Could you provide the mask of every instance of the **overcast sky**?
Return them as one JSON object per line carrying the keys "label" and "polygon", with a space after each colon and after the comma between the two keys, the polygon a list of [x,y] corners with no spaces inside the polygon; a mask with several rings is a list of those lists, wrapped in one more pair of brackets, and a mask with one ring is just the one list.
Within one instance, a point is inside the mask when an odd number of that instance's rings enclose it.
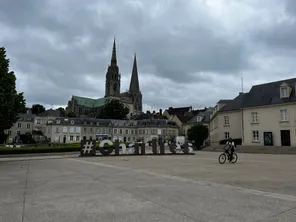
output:
{"label": "overcast sky", "polygon": [[295,77],[296,64],[295,60],[296,48],[296,0],[126,0],[0,0],[0,46],[4,46],[10,59],[11,69],[16,73],[18,90],[24,92],[28,104],[40,103],[48,107],[65,106],[72,95],[99,98],[104,96],[105,76],[111,57],[113,37],[116,36],[118,65],[122,76],[121,91],[128,89],[133,61],[133,53],[137,53],[140,86],[143,94],[144,110],[185,106],[202,107],[215,105],[218,100],[235,98],[241,90],[241,75],[244,75],[244,90],[248,91],[252,85],[266,82]]}

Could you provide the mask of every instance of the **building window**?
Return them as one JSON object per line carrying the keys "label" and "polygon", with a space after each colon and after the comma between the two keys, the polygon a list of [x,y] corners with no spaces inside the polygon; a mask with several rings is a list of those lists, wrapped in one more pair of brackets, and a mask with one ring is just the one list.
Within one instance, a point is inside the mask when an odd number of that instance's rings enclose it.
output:
{"label": "building window", "polygon": [[225,139],[228,140],[229,138],[229,132],[225,132],[224,135],[225,135]]}
{"label": "building window", "polygon": [[197,122],[199,122],[203,119],[202,118],[201,116],[197,116]]}
{"label": "building window", "polygon": [[252,112],[251,116],[252,114],[252,123],[258,123],[258,113],[256,112]]}
{"label": "building window", "polygon": [[17,135],[20,135],[20,131],[17,131]]}
{"label": "building window", "polygon": [[67,127],[63,127],[63,132],[66,133],[67,131]]}
{"label": "building window", "polygon": [[27,123],[27,128],[30,128],[30,123]]}
{"label": "building window", "polygon": [[281,95],[281,98],[287,98],[288,96],[288,88],[286,87],[281,87],[280,91]]}
{"label": "building window", "polygon": [[114,129],[114,133],[117,134],[117,129]]}
{"label": "building window", "polygon": [[37,124],[40,124],[40,119],[37,119]]}
{"label": "building window", "polygon": [[252,131],[253,141],[258,142],[259,140],[259,132],[257,131]]}
{"label": "building window", "polygon": [[136,128],[134,132],[136,133],[134,134],[138,134],[138,130]]}
{"label": "building window", "polygon": [[18,128],[21,128],[21,123],[18,123]]}
{"label": "building window", "polygon": [[59,129],[60,128],[56,127],[56,133],[59,133]]}
{"label": "building window", "polygon": [[93,132],[93,128],[90,128],[90,132],[92,133]]}
{"label": "building window", "polygon": [[70,141],[73,141],[73,136],[70,136]]}
{"label": "building window", "polygon": [[71,124],[74,124],[74,121],[72,119]]}
{"label": "building window", "polygon": [[89,140],[92,140],[92,137],[90,135]]}
{"label": "building window", "polygon": [[280,120],[283,121],[288,121],[288,116],[287,109],[283,109],[281,110],[280,111]]}
{"label": "building window", "polygon": [[224,116],[224,123],[225,125],[229,125],[229,116]]}
{"label": "building window", "polygon": [[86,133],[86,128],[83,128],[83,132]]}
{"label": "building window", "polygon": [[75,131],[77,132],[75,133],[80,133],[81,132],[81,128],[80,127],[76,127]]}
{"label": "building window", "polygon": [[79,141],[80,139],[80,137],[78,136],[76,136],[76,141]]}
{"label": "building window", "polygon": [[125,130],[125,134],[128,134],[128,130]]}
{"label": "building window", "polygon": [[134,130],[131,130],[131,134],[134,134]]}
{"label": "building window", "polygon": [[119,133],[122,134],[122,129],[121,130],[120,128]]}
{"label": "building window", "polygon": [[60,120],[57,120],[57,124],[60,124]]}
{"label": "building window", "polygon": [[75,127],[70,127],[70,133],[74,133],[75,131]]}

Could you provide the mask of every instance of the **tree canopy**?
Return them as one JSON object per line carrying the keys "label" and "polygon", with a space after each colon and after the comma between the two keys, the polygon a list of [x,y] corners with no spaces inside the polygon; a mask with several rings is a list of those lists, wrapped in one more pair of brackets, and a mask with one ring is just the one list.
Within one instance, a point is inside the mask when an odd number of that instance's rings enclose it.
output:
{"label": "tree canopy", "polygon": [[18,114],[26,111],[25,105],[26,105],[23,93],[18,93],[16,89],[16,77],[13,71],[9,71],[9,59],[6,58],[6,51],[4,47],[1,47],[0,50],[0,136],[4,134],[4,130],[11,128],[16,122],[18,118]]}
{"label": "tree canopy", "polygon": [[193,125],[192,127],[188,129],[187,133],[188,137],[189,140],[194,141],[194,142],[197,147],[198,148],[203,145],[204,141],[208,138],[209,134],[209,132],[208,127],[202,124],[196,124],[198,125]]}
{"label": "tree canopy", "polygon": [[45,110],[46,110],[44,106],[40,104],[33,104],[32,107],[32,114],[36,114],[37,115],[41,113],[45,112]]}
{"label": "tree canopy", "polygon": [[128,108],[124,106],[124,104],[119,101],[114,99],[104,105],[97,116],[97,118],[106,119],[126,119],[129,112],[129,110]]}
{"label": "tree canopy", "polygon": [[56,110],[60,111],[62,116],[66,117],[73,118],[77,117],[75,113],[72,111],[67,111],[62,107],[57,108]]}

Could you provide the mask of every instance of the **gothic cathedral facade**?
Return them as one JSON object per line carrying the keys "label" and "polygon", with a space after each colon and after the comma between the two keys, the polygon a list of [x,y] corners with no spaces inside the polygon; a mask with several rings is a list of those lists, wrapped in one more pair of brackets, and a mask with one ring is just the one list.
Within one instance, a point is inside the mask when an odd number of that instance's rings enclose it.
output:
{"label": "gothic cathedral facade", "polygon": [[77,96],[73,95],[71,99],[68,103],[67,110],[72,111],[78,116],[94,117],[99,110],[104,104],[113,99],[117,99],[121,101],[125,106],[129,108],[130,111],[129,116],[140,114],[142,113],[142,94],[140,90],[138,74],[136,54],[134,57],[133,65],[130,83],[129,90],[126,92],[120,93],[121,83],[121,75],[117,64],[116,49],[116,43],[114,38],[114,40],[111,59],[111,63],[108,67],[106,75],[105,90],[105,94],[104,98],[95,99]]}

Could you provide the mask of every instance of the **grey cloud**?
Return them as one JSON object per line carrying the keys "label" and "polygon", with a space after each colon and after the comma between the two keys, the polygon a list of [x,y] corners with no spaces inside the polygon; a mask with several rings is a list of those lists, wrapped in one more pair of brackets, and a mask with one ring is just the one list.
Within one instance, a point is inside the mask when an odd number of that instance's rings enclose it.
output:
{"label": "grey cloud", "polygon": [[[132,67],[133,53],[137,53],[140,83],[143,94],[144,102],[150,106],[160,108],[171,106],[183,106],[193,104],[201,106],[210,105],[221,96],[227,96],[229,89],[224,89],[219,82],[219,78],[235,78],[243,70],[257,69],[255,73],[258,74],[260,67],[254,67],[249,58],[257,49],[246,49],[255,44],[247,44],[247,40],[243,38],[239,40],[235,37],[235,33],[224,34],[223,17],[219,21],[211,16],[202,0],[194,5],[192,0],[185,5],[183,1],[173,0],[128,1],[120,0],[85,0],[82,5],[81,0],[54,0],[50,1],[32,0],[1,0],[0,5],[0,27],[12,30],[15,36],[0,40],[0,45],[6,46],[8,55],[11,59],[12,69],[19,70],[16,74],[27,80],[30,85],[21,89],[26,89],[25,93],[28,102],[51,104],[66,104],[72,95],[99,97],[103,96],[104,92],[106,68],[110,62],[113,36],[117,38],[117,52],[120,71],[123,77],[122,91],[128,87]],[[288,36],[295,36],[287,24],[282,24],[284,36],[276,35],[276,30],[258,28],[254,38],[248,41],[256,41],[259,45],[263,42],[275,45],[277,41],[282,48],[285,43],[288,49],[294,43],[292,37],[289,41]],[[216,93],[210,93],[212,88],[219,89]],[[294,4],[291,0],[286,0],[287,4]]]}

